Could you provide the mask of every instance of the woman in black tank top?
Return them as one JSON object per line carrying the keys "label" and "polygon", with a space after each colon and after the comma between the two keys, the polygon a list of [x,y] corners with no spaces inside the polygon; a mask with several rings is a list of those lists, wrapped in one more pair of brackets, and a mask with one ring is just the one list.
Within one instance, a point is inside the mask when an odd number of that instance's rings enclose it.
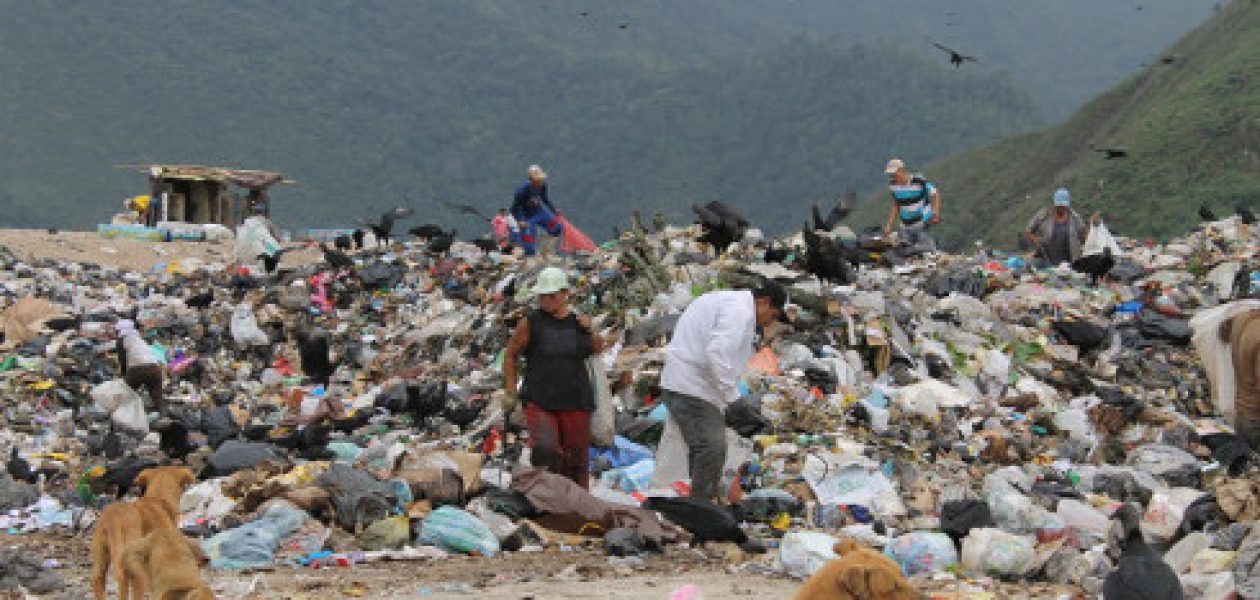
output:
{"label": "woman in black tank top", "polygon": [[[508,399],[504,412],[510,412],[518,396],[524,404],[534,465],[567,477],[585,488],[589,483],[590,417],[595,408],[594,395],[585,360],[602,349],[602,340],[592,331],[589,319],[572,311],[569,306],[570,292],[567,278],[561,269],[549,268],[542,271],[533,290],[540,305],[519,322],[506,350],[504,362],[505,390]],[[526,359],[522,385],[518,388],[519,359],[523,354]]]}

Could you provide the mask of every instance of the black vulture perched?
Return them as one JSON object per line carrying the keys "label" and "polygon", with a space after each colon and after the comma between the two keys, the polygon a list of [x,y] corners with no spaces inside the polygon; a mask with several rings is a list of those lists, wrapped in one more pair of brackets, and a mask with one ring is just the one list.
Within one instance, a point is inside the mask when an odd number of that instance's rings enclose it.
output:
{"label": "black vulture perched", "polygon": [[392,237],[392,231],[396,219],[405,218],[412,214],[411,208],[395,207],[383,213],[379,218],[379,222],[375,223],[367,221],[362,221],[373,233],[377,240],[378,245],[387,245]]}
{"label": "black vulture perched", "polygon": [[747,535],[740,527],[734,515],[729,511],[706,499],[686,497],[671,498],[667,497],[650,497],[643,502],[642,508],[661,513],[668,521],[686,530],[693,536],[692,546],[702,546],[708,542],[732,542],[746,547],[750,541]]}
{"label": "black vulture perched", "polygon": [[408,230],[410,234],[418,238],[429,239],[442,235],[445,231],[440,227],[433,224],[426,224],[414,227],[413,227]]}
{"label": "black vulture perched", "polygon": [[326,386],[332,374],[335,370],[335,365],[331,362],[327,332],[318,328],[313,330],[308,327],[304,326],[298,328],[296,334],[301,370],[308,377]]}
{"label": "black vulture perched", "polygon": [[1117,510],[1114,517],[1118,522],[1112,525],[1119,551],[1116,569],[1109,574],[1104,581],[1102,597],[1106,600],[1183,600],[1184,596],[1181,583],[1175,572],[1145,542],[1139,527],[1140,516],[1138,511],[1132,504],[1126,503]]}
{"label": "black vulture perched", "polygon": [[1083,256],[1072,262],[1072,267],[1075,271],[1087,274],[1091,276],[1091,284],[1096,286],[1101,278],[1105,277],[1115,265],[1115,260],[1110,247],[1106,247],[1102,253]]}
{"label": "black vulture perched", "polygon": [[730,244],[741,239],[749,226],[749,221],[721,202],[713,201],[703,206],[693,205],[692,209],[696,214],[703,231],[700,241],[713,246],[715,255],[720,256]]}
{"label": "black vulture perched", "polygon": [[1109,339],[1107,328],[1096,325],[1087,321],[1073,320],[1061,320],[1052,322],[1052,328],[1070,344],[1076,346],[1083,352],[1088,352],[1102,347]]}
{"label": "black vulture perched", "polygon": [[455,239],[457,231],[453,229],[452,230],[430,238],[427,247],[428,254],[443,254],[449,251]]}
{"label": "black vulture perched", "polygon": [[339,270],[351,268],[354,266],[354,261],[342,252],[331,249],[325,244],[321,242],[320,247],[326,262],[334,269]]}
{"label": "black vulture perched", "polygon": [[354,245],[354,249],[358,250],[363,248],[364,242],[365,232],[361,229],[355,229],[351,235]]}
{"label": "black vulture perched", "polygon": [[265,272],[268,274],[274,273],[283,255],[292,248],[279,248],[272,254],[259,254],[256,258],[260,260],[263,264]]}
{"label": "black vulture perched", "polygon": [[823,281],[844,284],[851,283],[853,279],[852,265],[845,248],[835,240],[815,233],[806,228],[803,234],[806,245],[806,253],[805,260],[806,270]]}
{"label": "black vulture perched", "polygon": [[471,243],[484,252],[489,253],[495,251],[499,246],[497,241],[486,237],[482,237],[474,240]]}
{"label": "black vulture perched", "polygon": [[814,229],[817,231],[831,231],[845,219],[851,211],[852,203],[846,198],[837,203],[829,212],[825,219],[823,218],[817,203],[812,204],[812,214]]}
{"label": "black vulture perched", "polygon": [[745,543],[748,539],[747,534],[739,526],[737,521],[731,513],[706,499],[685,497],[674,498],[664,497],[649,497],[642,504],[643,508],[660,513],[670,522],[688,531],[693,537],[692,546],[701,546],[708,542],[733,542],[739,544]]}
{"label": "black vulture perched", "polygon": [[1198,210],[1198,216],[1202,221],[1207,222],[1215,221],[1216,217],[1214,213],[1209,209],[1205,202],[1204,204],[1201,204]]}
{"label": "black vulture perched", "polygon": [[36,483],[37,479],[37,474],[32,468],[29,462],[22,458],[19,454],[18,448],[14,446],[11,451],[10,457],[5,464],[6,470],[12,479],[32,484]]}
{"label": "black vulture perched", "polygon": [[[339,235],[334,240],[334,246],[338,251],[347,252],[354,248],[354,244],[352,236],[348,235]],[[359,244],[361,247],[361,239]]]}
{"label": "black vulture perched", "polygon": [[447,405],[447,383],[443,381],[414,384],[410,383],[405,385],[406,403],[406,411],[412,415],[414,423],[420,424],[429,418],[443,413]]}
{"label": "black vulture perched", "polygon": [[197,309],[202,310],[206,309],[214,302],[215,296],[212,289],[209,289],[204,292],[199,294],[195,294],[184,300],[186,306]]}
{"label": "black vulture perched", "polygon": [[443,412],[444,418],[451,423],[461,428],[465,428],[474,422],[484,411],[489,401],[489,397],[473,397],[465,401],[450,403]]}
{"label": "black vulture perched", "polygon": [[1242,223],[1246,225],[1251,225],[1256,223],[1256,217],[1253,211],[1249,207],[1242,205],[1238,205],[1236,208],[1236,213],[1240,218]]}

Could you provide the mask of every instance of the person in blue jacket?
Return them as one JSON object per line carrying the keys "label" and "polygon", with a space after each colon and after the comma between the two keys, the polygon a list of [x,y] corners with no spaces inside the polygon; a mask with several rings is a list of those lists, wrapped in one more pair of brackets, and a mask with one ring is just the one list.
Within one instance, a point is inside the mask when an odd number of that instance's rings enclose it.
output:
{"label": "person in blue jacket", "polygon": [[549,197],[546,181],[548,175],[537,165],[531,165],[527,170],[528,182],[516,190],[510,210],[513,217],[518,223],[519,230],[513,234],[517,239],[512,240],[522,248],[528,257],[537,253],[539,229],[552,236],[560,236],[563,230],[562,214],[556,210]]}

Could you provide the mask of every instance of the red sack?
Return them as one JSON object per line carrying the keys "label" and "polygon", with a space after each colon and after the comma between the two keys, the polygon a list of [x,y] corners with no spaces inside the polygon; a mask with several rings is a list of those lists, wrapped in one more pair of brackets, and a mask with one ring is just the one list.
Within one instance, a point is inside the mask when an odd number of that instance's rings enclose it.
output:
{"label": "red sack", "polygon": [[560,253],[570,254],[582,251],[590,252],[596,250],[596,245],[591,238],[590,238],[564,218],[560,217],[563,227],[559,248]]}

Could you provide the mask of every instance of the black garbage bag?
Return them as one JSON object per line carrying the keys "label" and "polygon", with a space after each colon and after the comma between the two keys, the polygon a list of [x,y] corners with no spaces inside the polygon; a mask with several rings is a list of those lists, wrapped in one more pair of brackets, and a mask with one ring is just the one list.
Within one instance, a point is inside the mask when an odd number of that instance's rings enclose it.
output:
{"label": "black garbage bag", "polygon": [[528,500],[525,495],[517,491],[494,488],[490,488],[484,494],[490,509],[509,517],[514,521],[518,521],[522,519],[531,519],[538,516],[538,512]]}
{"label": "black garbage bag", "polygon": [[240,428],[237,424],[228,406],[216,406],[202,411],[200,429],[206,434],[210,448],[216,449],[227,440],[236,438],[240,432]]}
{"label": "black garbage bag", "polygon": [[1059,320],[1052,323],[1052,328],[1070,344],[1077,347],[1084,352],[1092,351],[1101,347],[1107,342],[1108,336],[1107,328],[1082,320]]}
{"label": "black garbage bag", "polygon": [[994,527],[995,523],[989,507],[985,501],[976,499],[958,500],[945,502],[941,510],[940,518],[941,530],[952,538],[957,546],[961,547],[961,542],[969,533],[973,529]]}
{"label": "black garbage bag", "polygon": [[638,530],[626,528],[614,528],[605,534],[603,542],[604,550],[608,555],[617,557],[636,556],[649,552],[662,552],[660,545],[646,539]]}
{"label": "black garbage bag", "polygon": [[1145,270],[1141,265],[1127,258],[1121,258],[1116,260],[1109,273],[1109,277],[1122,283],[1132,283],[1145,275]]}
{"label": "black garbage bag", "polygon": [[1253,458],[1253,449],[1238,435],[1226,433],[1215,433],[1202,436],[1199,440],[1210,449],[1214,460],[1227,468],[1231,476],[1240,476]]}
{"label": "black garbage bag", "polygon": [[759,399],[746,397],[742,397],[727,407],[725,418],[726,425],[745,438],[749,438],[769,430],[772,423],[762,415]]}
{"label": "black garbage bag", "polygon": [[207,468],[211,477],[221,477],[229,475],[237,471],[252,468],[265,461],[271,461],[283,464],[288,464],[287,460],[277,448],[270,444],[259,442],[247,442],[235,440],[227,440],[217,448],[207,461]]}
{"label": "black garbage bag", "polygon": [[1148,340],[1162,342],[1178,346],[1184,346],[1189,344],[1193,332],[1185,319],[1167,316],[1151,310],[1142,310],[1137,320],[1137,328],[1142,337]]}
{"label": "black garbage bag", "polygon": [[365,289],[378,289],[395,287],[403,278],[406,272],[406,268],[400,264],[377,260],[359,270],[357,274]]}

